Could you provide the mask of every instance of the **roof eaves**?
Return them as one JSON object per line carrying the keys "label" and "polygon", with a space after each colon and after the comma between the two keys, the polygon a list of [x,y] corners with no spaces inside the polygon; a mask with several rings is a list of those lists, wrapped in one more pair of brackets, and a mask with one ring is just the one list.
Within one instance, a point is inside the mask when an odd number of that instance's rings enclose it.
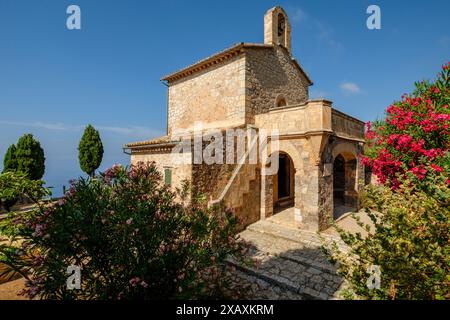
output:
{"label": "roof eaves", "polygon": [[234,45],[224,50],[218,52],[204,59],[197,61],[197,62],[161,78],[161,81],[166,81],[168,82],[180,79],[189,75],[196,73],[209,67],[236,56],[241,53],[243,48],[272,48],[272,45],[252,43],[245,43],[241,42]]}

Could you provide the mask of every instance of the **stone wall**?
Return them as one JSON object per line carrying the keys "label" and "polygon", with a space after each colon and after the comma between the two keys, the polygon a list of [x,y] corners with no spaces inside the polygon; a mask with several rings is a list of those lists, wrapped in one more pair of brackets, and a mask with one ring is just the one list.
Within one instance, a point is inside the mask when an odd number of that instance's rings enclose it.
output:
{"label": "stone wall", "polygon": [[203,122],[206,127],[215,128],[238,126],[244,123],[254,123],[254,115],[264,113],[276,107],[277,100],[284,99],[288,105],[304,104],[308,99],[308,90],[309,84],[303,73],[297,68],[287,50],[279,46],[272,47],[246,48],[244,53],[215,66],[176,81],[170,84],[168,96],[168,131],[170,135],[177,131],[192,130],[195,121]]}
{"label": "stone wall", "polygon": [[210,128],[218,128],[243,124],[245,120],[245,56],[241,54],[215,66],[189,76],[171,83],[168,94],[168,132],[171,134],[178,130],[191,130],[196,122],[202,122]]}
{"label": "stone wall", "polygon": [[183,180],[188,180],[186,181],[192,182],[192,174],[193,172],[191,163],[192,155],[188,153],[182,154],[172,154],[169,149],[168,151],[155,153],[139,153],[131,155],[131,164],[135,164],[138,162],[155,162],[156,166],[163,176],[163,182],[164,180],[164,170],[169,167],[172,171],[172,184],[173,188],[181,188]]}
{"label": "stone wall", "polygon": [[294,64],[291,57],[285,48],[278,46],[263,49],[259,48],[249,49],[246,50],[246,61],[245,65],[246,71],[246,91],[248,100],[247,107],[248,121],[252,121],[252,115],[263,113],[268,111],[276,106],[277,99],[284,98],[288,105],[292,105],[305,103],[308,99],[308,81]]}
{"label": "stone wall", "polygon": [[260,220],[260,196],[261,175],[259,165],[246,163],[242,165],[235,178],[231,187],[228,191],[225,197],[224,202],[225,207],[232,208],[237,216],[242,219],[243,227]]}
{"label": "stone wall", "polygon": [[310,131],[331,130],[331,105],[326,101],[310,101],[300,106],[273,109],[265,113],[256,115],[255,118],[255,126],[269,130],[278,130],[280,135],[287,134],[294,134],[305,133]]}
{"label": "stone wall", "polygon": [[353,138],[364,139],[364,130],[365,124],[361,121],[347,115],[333,108],[332,113],[332,130],[338,135],[344,137]]}
{"label": "stone wall", "polygon": [[225,187],[236,165],[232,164],[213,164],[209,165],[204,163],[200,164],[194,164],[192,174],[193,172],[193,186],[196,193],[204,194],[208,196],[208,200],[214,200],[218,199],[222,191]]}

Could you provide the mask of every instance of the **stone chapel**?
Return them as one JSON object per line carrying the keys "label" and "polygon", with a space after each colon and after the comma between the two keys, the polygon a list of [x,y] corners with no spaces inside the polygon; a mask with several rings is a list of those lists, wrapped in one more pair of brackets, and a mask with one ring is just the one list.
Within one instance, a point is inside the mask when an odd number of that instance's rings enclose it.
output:
{"label": "stone chapel", "polygon": [[[244,220],[247,225],[274,215],[283,210],[291,210],[292,224],[304,229],[314,231],[327,229],[331,219],[337,219],[342,212],[358,209],[360,192],[364,182],[364,169],[359,157],[363,149],[364,126],[363,122],[334,108],[331,101],[323,99],[309,99],[309,87],[314,83],[291,53],[291,27],[286,12],[280,7],[274,7],[264,15],[264,43],[239,43],[162,78],[168,88],[167,103],[167,134],[160,138],[126,144],[123,150],[131,155],[131,163],[154,161],[163,174],[165,183],[178,188],[184,180],[189,181],[195,190],[206,194],[210,200],[217,199],[223,206],[231,209]],[[278,158],[278,170],[270,175],[262,174],[267,163],[230,163],[218,164],[196,163],[193,153],[176,154],[172,151],[186,136],[194,134],[196,123],[202,123],[202,130],[218,129],[224,132],[229,129],[278,130],[278,147],[270,149],[270,139],[267,144],[272,156]],[[181,156],[186,161],[179,161]]]}

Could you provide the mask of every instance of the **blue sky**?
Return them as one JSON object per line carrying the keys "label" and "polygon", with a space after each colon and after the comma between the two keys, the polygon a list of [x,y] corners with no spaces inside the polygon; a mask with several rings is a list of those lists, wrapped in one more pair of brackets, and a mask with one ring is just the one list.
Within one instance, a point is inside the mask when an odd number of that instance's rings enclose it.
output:
{"label": "blue sky", "polygon": [[[282,1],[258,0],[235,1],[195,0],[188,1],[100,0],[40,0],[0,0],[0,160],[10,144],[15,143],[23,133],[32,133],[39,139],[45,150],[47,167],[44,179],[59,195],[62,186],[71,178],[81,175],[77,157],[77,147],[84,126],[90,122],[99,130],[106,148],[101,170],[115,163],[129,163],[129,157],[123,154],[121,148],[125,143],[164,134],[166,121],[166,88],[159,80],[161,76],[181,68],[238,42],[263,42],[263,15],[271,6],[280,5],[287,11],[292,27],[292,47],[294,55],[315,83],[310,92],[312,97],[323,97],[333,100],[336,108],[366,121],[382,116],[384,110],[391,102],[412,89],[414,81],[433,77],[440,66],[450,58],[450,31],[447,14],[450,10],[450,2],[446,0],[422,1],[391,0],[387,1],[344,0],[340,1],[322,0]],[[81,7],[82,29],[69,31],[66,27],[66,9],[71,3]],[[366,9],[372,3],[381,7],[382,30],[368,30],[366,26]]]}

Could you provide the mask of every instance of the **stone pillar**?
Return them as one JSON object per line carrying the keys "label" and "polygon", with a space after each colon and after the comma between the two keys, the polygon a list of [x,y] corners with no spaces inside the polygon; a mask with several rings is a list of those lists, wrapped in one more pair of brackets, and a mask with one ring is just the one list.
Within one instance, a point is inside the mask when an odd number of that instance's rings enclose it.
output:
{"label": "stone pillar", "polygon": [[265,169],[261,170],[262,175],[261,178],[261,206],[260,204],[261,210],[260,209],[261,214],[260,219],[263,220],[273,215],[273,176],[271,175],[266,175],[264,174],[264,170]]}
{"label": "stone pillar", "polygon": [[304,170],[304,174],[301,180],[301,199],[303,204],[302,217],[302,226],[306,229],[313,231],[317,231],[319,224],[319,170],[318,166],[312,165]]}
{"label": "stone pillar", "polygon": [[[294,202],[294,215],[295,225],[300,227],[303,226],[302,221],[303,223],[302,209],[303,211],[301,192],[301,175],[298,173],[296,173],[294,177],[294,197],[295,195]],[[298,168],[297,170],[296,168],[296,172],[299,172]]]}
{"label": "stone pillar", "polygon": [[356,181],[356,190],[358,195],[357,204],[357,210],[359,211],[361,208],[361,200],[360,198],[362,193],[365,186],[365,181],[366,177],[365,168],[361,160],[360,159],[359,155],[361,155],[363,151],[363,145],[359,145],[358,148],[358,156],[356,160],[356,167],[357,172]]}
{"label": "stone pillar", "polygon": [[357,159],[352,159],[345,162],[345,192],[344,199],[345,205],[356,208],[358,207],[358,202],[357,179]]}
{"label": "stone pillar", "polygon": [[[320,166],[319,177],[319,192],[320,190],[319,199],[319,230],[322,231],[326,229],[330,226],[330,222],[333,218],[334,205],[333,192],[333,162],[325,162]],[[329,161],[329,155],[326,151],[324,157]]]}

